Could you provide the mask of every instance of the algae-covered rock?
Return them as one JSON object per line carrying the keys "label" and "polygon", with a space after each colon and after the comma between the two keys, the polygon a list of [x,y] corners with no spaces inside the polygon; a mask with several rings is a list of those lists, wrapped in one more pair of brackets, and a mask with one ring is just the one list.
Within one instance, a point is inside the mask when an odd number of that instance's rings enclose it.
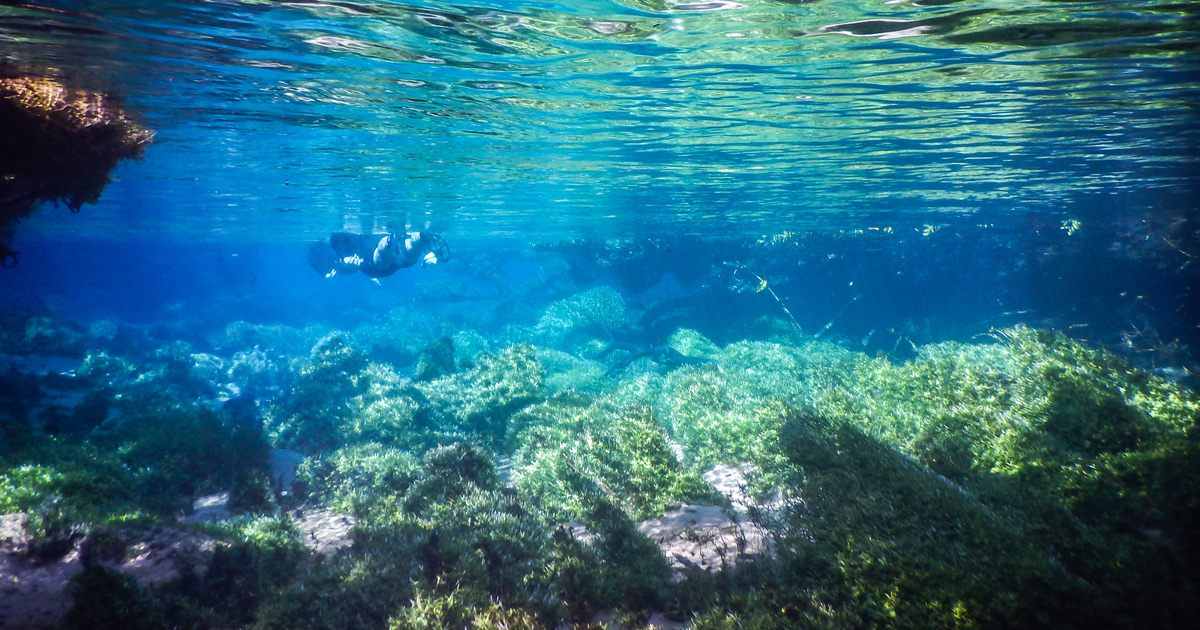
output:
{"label": "algae-covered rock", "polygon": [[268,409],[264,419],[267,432],[275,446],[309,452],[335,447],[342,439],[342,426],[349,414],[349,401],[365,391],[369,384],[364,375],[369,363],[366,355],[352,346],[346,336],[334,334],[320,341],[313,349],[308,364],[302,368],[287,396]]}
{"label": "algae-covered rock", "polygon": [[576,294],[553,303],[543,313],[536,326],[537,335],[547,345],[567,350],[592,338],[609,339],[615,331],[620,331],[628,325],[628,310],[620,293],[608,286],[600,286]]}
{"label": "algae-covered rock", "polygon": [[12,222],[29,214],[45,201],[62,201],[75,212],[85,203],[95,203],[108,181],[108,174],[121,159],[140,158],[153,135],[134,122],[123,110],[117,99],[110,95],[72,88],[51,77],[14,74],[10,69],[0,67],[0,128],[4,129],[4,141],[0,146],[0,262],[5,266],[16,265],[16,253],[9,248]]}
{"label": "algae-covered rock", "polygon": [[577,394],[558,396],[523,411],[514,418],[514,437],[513,474],[516,485],[524,493],[537,498],[549,515],[560,521],[583,519],[587,503],[574,479],[582,479],[596,487],[635,518],[651,518],[683,503],[719,503],[723,500],[698,474],[685,468],[678,460],[662,429],[655,421],[649,408],[634,404],[622,408],[611,399],[594,400]]}
{"label": "algae-covered rock", "polygon": [[426,396],[432,405],[441,410],[451,419],[458,430],[490,444],[499,444],[504,438],[510,416],[522,408],[543,398],[543,372],[532,347],[525,345],[514,345],[497,353],[479,355],[474,369],[416,385]]}

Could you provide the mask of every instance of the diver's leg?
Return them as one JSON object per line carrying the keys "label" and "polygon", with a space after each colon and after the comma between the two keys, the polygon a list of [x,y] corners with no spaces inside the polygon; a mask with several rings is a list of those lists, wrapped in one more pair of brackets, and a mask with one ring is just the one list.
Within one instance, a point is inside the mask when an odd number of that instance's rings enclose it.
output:
{"label": "diver's leg", "polygon": [[337,256],[334,250],[327,241],[318,241],[311,243],[308,250],[307,261],[309,266],[321,275],[328,276],[332,274],[336,267]]}
{"label": "diver's leg", "polygon": [[360,235],[344,232],[332,233],[329,239],[329,244],[335,253],[337,258],[343,258],[352,256],[358,253],[361,237]]}

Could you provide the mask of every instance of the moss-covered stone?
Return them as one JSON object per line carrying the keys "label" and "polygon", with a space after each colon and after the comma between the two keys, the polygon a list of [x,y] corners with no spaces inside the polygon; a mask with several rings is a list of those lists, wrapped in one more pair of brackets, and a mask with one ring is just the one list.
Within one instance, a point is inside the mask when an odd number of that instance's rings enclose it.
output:
{"label": "moss-covered stone", "polygon": [[429,343],[421,350],[414,368],[414,378],[419,381],[426,381],[452,374],[456,371],[455,358],[455,350],[453,340],[449,337],[441,337]]}
{"label": "moss-covered stone", "polygon": [[651,518],[683,503],[719,503],[723,500],[698,474],[685,468],[678,460],[661,428],[647,407],[635,404],[623,407],[608,398],[596,400],[580,395],[562,395],[522,412],[513,422],[521,431],[511,439],[517,447],[513,457],[513,473],[517,485],[524,493],[536,498],[556,520],[582,520],[586,510],[585,500],[573,478],[585,479],[636,518]]}
{"label": "moss-covered stone", "polygon": [[538,337],[547,346],[569,350],[593,338],[611,339],[612,334],[628,326],[628,311],[623,298],[615,289],[607,286],[599,286],[576,294],[553,303],[544,311],[536,326]]}
{"label": "moss-covered stone", "polygon": [[502,444],[511,415],[543,397],[543,372],[532,347],[525,345],[515,345],[494,354],[480,355],[474,368],[468,371],[417,385],[435,407],[443,411],[457,430],[494,447]]}

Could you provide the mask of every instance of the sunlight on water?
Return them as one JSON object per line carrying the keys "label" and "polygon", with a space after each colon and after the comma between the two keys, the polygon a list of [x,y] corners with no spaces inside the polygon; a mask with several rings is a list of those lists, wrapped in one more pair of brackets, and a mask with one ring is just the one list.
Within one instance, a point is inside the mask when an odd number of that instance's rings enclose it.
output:
{"label": "sunlight on water", "polygon": [[285,239],[335,228],[345,215],[399,217],[479,234],[519,234],[553,238],[648,229],[751,232],[899,219],[925,214],[1060,208],[1083,196],[1129,191],[1168,202],[1193,188],[1198,140],[1192,104],[1197,97],[1195,7],[1185,3],[938,1],[841,2],[673,1],[537,3],[247,2],[51,3],[56,9],[29,4],[0,8],[0,28],[10,63],[74,77],[121,95],[159,136],[143,163],[125,167],[95,215],[134,201],[155,207],[142,225],[147,229],[238,234],[269,228]]}
{"label": "sunlight on water", "polygon": [[0,5],[0,629],[107,629],[762,629],[1171,628],[1200,615],[1200,368],[1199,3],[1191,0],[410,0],[46,0]]}

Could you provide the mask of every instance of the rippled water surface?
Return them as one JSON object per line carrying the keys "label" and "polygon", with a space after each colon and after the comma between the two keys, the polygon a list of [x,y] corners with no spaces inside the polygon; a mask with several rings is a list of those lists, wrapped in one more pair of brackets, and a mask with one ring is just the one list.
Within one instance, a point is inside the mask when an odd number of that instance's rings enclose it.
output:
{"label": "rippled water surface", "polygon": [[1198,128],[1197,3],[1027,0],[701,1],[428,2],[98,1],[5,4],[0,10],[0,55],[10,63],[122,95],[129,109],[158,135],[143,161],[122,167],[100,204],[67,222],[62,212],[39,215],[28,229],[108,234],[164,230],[186,236],[305,238],[347,225],[429,221],[448,233],[554,239],[652,232],[739,233],[910,221],[922,224],[965,213],[998,222],[1045,211],[1085,219],[1092,213],[1137,207],[1184,213],[1195,211]]}

